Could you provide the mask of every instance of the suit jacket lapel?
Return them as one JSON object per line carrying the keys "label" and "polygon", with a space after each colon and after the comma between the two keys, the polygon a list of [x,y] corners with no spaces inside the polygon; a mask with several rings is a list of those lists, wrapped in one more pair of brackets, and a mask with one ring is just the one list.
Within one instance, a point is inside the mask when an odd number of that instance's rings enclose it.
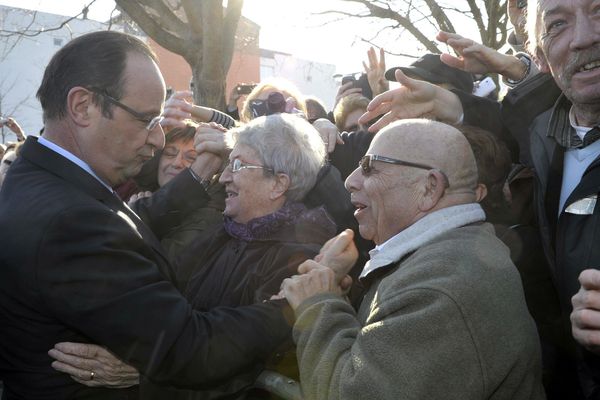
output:
{"label": "suit jacket lapel", "polygon": [[25,158],[39,167],[48,171],[64,180],[91,196],[115,212],[119,211],[125,214],[135,226],[137,230],[147,244],[151,246],[168,267],[159,265],[159,267],[167,276],[172,274],[170,266],[160,243],[154,234],[146,225],[135,212],[128,207],[114,192],[111,192],[94,177],[73,162],[52,150],[38,143],[36,138],[30,136],[24,145],[21,154]]}

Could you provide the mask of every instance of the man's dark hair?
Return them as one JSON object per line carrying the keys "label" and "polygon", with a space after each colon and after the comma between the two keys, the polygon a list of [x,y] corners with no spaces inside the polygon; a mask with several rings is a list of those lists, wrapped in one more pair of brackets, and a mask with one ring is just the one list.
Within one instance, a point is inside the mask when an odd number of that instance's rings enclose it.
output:
{"label": "man's dark hair", "polygon": [[470,144],[475,157],[478,170],[479,182],[486,185],[488,193],[486,197],[480,203],[488,216],[488,220],[492,220],[498,213],[504,212],[507,205],[503,192],[503,188],[511,168],[511,158],[509,150],[504,143],[499,140],[490,132],[475,126],[457,126],[457,129],[461,131]]}
{"label": "man's dark hair", "polygon": [[[145,55],[156,62],[157,58],[153,51],[141,40],[131,35],[113,31],[100,31],[83,35],[69,42],[53,56],[45,71],[42,82],[37,92],[37,97],[41,103],[44,114],[44,121],[63,118],[65,115],[68,92],[74,87],[79,86],[98,90],[116,99],[120,99],[123,93],[124,79],[123,74],[126,64],[126,57],[128,53],[133,52]],[[93,99],[96,104],[101,104],[103,114],[108,118],[112,117],[111,104],[101,96],[95,93]]]}

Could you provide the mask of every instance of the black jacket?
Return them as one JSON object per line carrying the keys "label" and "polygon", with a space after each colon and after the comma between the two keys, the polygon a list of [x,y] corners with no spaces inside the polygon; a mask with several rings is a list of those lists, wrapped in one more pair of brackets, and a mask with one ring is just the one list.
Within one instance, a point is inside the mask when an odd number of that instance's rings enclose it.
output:
{"label": "black jacket", "polygon": [[[8,173],[0,194],[0,242],[3,246],[0,257],[0,380],[4,381],[4,398],[49,399],[77,398],[98,399],[121,399],[128,395],[128,390],[91,388],[78,384],[67,375],[53,370],[47,352],[58,342],[68,341],[100,344],[157,381],[190,387],[205,387],[230,376],[234,371],[270,354],[272,343],[281,342],[288,337],[289,328],[279,305],[270,303],[249,306],[242,309],[220,308],[204,313],[196,312],[167,279],[174,277],[174,271],[164,256],[156,237],[134,212],[90,175],[65,158],[43,146],[30,136]],[[172,205],[194,205],[188,200],[202,195],[202,191],[190,174],[180,174],[165,189],[186,196],[187,200],[170,202],[171,196],[157,196],[141,213],[149,218],[149,227],[156,228],[176,213]],[[240,338],[239,332],[247,329],[248,333]]]}

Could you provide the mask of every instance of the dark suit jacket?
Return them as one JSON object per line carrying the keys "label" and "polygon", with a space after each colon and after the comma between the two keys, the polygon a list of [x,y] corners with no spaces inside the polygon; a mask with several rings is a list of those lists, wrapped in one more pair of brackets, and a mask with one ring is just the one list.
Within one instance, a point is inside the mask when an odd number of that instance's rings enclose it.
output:
{"label": "dark suit jacket", "polygon": [[[183,387],[202,388],[220,382],[260,358],[269,356],[274,343],[281,343],[290,332],[279,304],[268,303],[238,308],[220,308],[204,313],[196,312],[165,277],[172,277],[172,269],[162,252],[156,237],[134,212],[90,175],[68,160],[29,138],[8,173],[0,194],[0,330],[0,380],[4,381],[5,398],[48,399],[77,398],[117,399],[128,395],[124,390],[88,388],[75,382],[68,376],[53,370],[47,352],[55,343],[64,341],[97,343],[105,346],[155,381]],[[203,192],[187,172],[166,187],[165,193],[139,210],[159,233],[161,223],[177,217],[176,207],[191,207]],[[171,201],[173,192],[184,201]]]}

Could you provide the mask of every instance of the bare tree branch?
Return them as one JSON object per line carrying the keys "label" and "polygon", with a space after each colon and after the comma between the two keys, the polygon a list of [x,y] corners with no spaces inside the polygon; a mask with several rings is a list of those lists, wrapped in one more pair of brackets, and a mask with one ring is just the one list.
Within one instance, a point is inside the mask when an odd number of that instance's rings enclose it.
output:
{"label": "bare tree branch", "polygon": [[178,37],[162,28],[158,21],[150,16],[140,4],[134,1],[126,0],[114,0],[121,8],[125,12],[138,24],[140,28],[155,40],[158,44],[179,54],[185,54],[187,49],[182,38]]}
{"label": "bare tree branch", "polygon": [[455,33],[454,27],[452,23],[444,12],[438,4],[436,0],[424,0],[427,5],[431,11],[433,17],[437,23],[440,29],[444,31],[449,32]]}
{"label": "bare tree branch", "polygon": [[223,20],[223,53],[225,57],[223,61],[223,67],[225,71],[228,71],[232,61],[233,53],[235,42],[235,37],[238,25],[239,19],[240,21],[243,4],[243,0],[229,0],[227,6],[224,19]]}
{"label": "bare tree branch", "polygon": [[157,15],[160,19],[160,23],[164,26],[165,29],[176,34],[176,36],[181,37],[185,36],[185,23],[161,0],[145,0],[146,5],[151,8],[155,10]]}
{"label": "bare tree branch", "polygon": [[[196,35],[201,35],[203,30],[203,17],[202,13],[203,9],[197,1],[191,0],[182,0],[182,5],[185,11],[191,31]],[[215,0],[202,0],[202,3],[212,2]]]}
{"label": "bare tree branch", "polygon": [[73,17],[71,17],[62,22],[59,26],[55,27],[31,31],[29,29],[35,20],[38,12],[33,12],[33,18],[31,22],[28,27],[24,30],[15,31],[5,30],[4,29],[0,30],[0,37],[8,37],[18,35],[18,36],[33,37],[38,36],[43,33],[60,30],[73,20],[87,13],[87,9],[97,0],[93,0],[84,7],[80,13]]}

